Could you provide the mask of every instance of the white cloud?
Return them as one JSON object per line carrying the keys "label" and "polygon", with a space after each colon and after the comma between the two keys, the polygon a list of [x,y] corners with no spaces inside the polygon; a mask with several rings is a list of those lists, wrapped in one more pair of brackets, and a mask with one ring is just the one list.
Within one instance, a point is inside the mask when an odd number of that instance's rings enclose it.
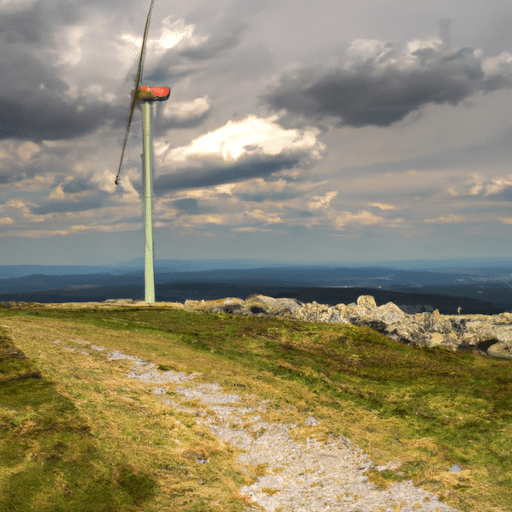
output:
{"label": "white cloud", "polygon": [[[116,189],[116,185],[114,183],[115,177],[115,173],[108,169],[102,170],[95,170],[90,179],[91,183],[96,184],[99,189],[109,193],[113,193]],[[133,188],[130,183],[131,191]]]}
{"label": "white cloud", "polygon": [[478,174],[473,174],[472,176],[461,184],[455,185],[448,189],[448,193],[454,197],[467,196],[481,196],[486,197],[498,195],[508,188],[512,187],[512,175],[491,177],[485,177]]}
{"label": "white cloud", "polygon": [[447,216],[442,216],[435,218],[429,219],[425,219],[424,222],[429,223],[445,224],[454,223],[461,223],[466,221],[466,217],[459,215],[451,214]]}
{"label": "white cloud", "polygon": [[162,119],[176,121],[182,123],[199,118],[208,112],[211,107],[208,96],[197,98],[189,102],[171,102],[173,101],[166,102],[164,106],[161,110]]}
{"label": "white cloud", "polygon": [[320,209],[325,209],[329,207],[332,199],[337,196],[338,192],[336,191],[327,192],[324,196],[313,196],[311,201],[308,202],[308,208],[313,210]]}
{"label": "white cloud", "polygon": [[15,208],[22,209],[26,208],[26,203],[20,199],[11,199],[2,205],[2,208],[7,208],[7,207],[11,208]]}
{"label": "white cloud", "polygon": [[508,52],[503,52],[498,56],[484,59],[482,63],[482,67],[485,74],[492,76],[493,75],[499,75],[505,73],[510,73],[512,69],[512,55]]}
{"label": "white cloud", "polygon": [[440,50],[443,45],[442,41],[436,38],[423,40],[415,39],[404,44],[390,41],[384,41],[372,39],[357,39],[353,40],[346,52],[347,58],[344,64],[344,69],[350,69],[362,62],[370,61],[377,67],[383,69],[390,65],[400,69],[404,69],[413,65],[417,62],[417,57],[413,54],[419,50],[426,49]]}
{"label": "white cloud", "polygon": [[485,196],[494,195],[498,194],[508,187],[512,186],[512,180],[504,178],[492,178],[491,183],[486,184]]}
{"label": "white cloud", "polygon": [[223,194],[233,195],[233,189],[235,188],[236,184],[232,183],[230,184],[226,184],[217,186],[213,189],[218,193]]}
{"label": "white cloud", "polygon": [[166,49],[172,48],[185,38],[192,40],[195,29],[195,25],[191,24],[187,25],[184,19],[178,19],[173,21],[174,16],[171,15],[162,21],[163,29],[161,37],[156,41],[159,46]]}
{"label": "white cloud", "polygon": [[0,205],[0,212],[9,213],[9,218],[12,218],[16,227],[22,226],[28,223],[42,223],[48,220],[52,215],[33,214],[31,210],[32,207],[37,207],[38,205],[31,202],[22,200],[18,198],[14,199],[11,199],[2,205]]}
{"label": "white cloud", "polygon": [[385,223],[387,219],[373,215],[370,211],[363,210],[355,214],[348,212],[344,212],[336,218],[335,222],[335,226],[341,229],[348,225],[358,224],[361,225],[372,225]]}
{"label": "white cloud", "polygon": [[440,39],[429,39],[404,42],[355,39],[338,61],[312,65],[282,73],[277,86],[273,87],[262,97],[275,112],[286,111],[289,116],[297,115],[299,119],[323,120],[341,126],[365,127],[370,126],[389,126],[403,120],[413,112],[419,111],[430,105],[456,105],[477,93],[484,93],[512,87],[512,55],[504,53],[497,58],[486,61],[487,73],[482,73],[484,59],[481,52],[468,47],[452,50],[446,47]]}
{"label": "white cloud", "polygon": [[350,69],[362,62],[370,61],[378,68],[383,69],[391,65],[399,69],[403,69],[415,65],[419,59],[413,54],[419,50],[430,49],[438,51],[442,49],[443,45],[442,41],[436,38],[432,38],[424,40],[415,39],[404,44],[390,41],[384,41],[372,39],[356,39],[352,41],[349,47],[346,51],[347,58],[344,64],[344,69]]}
{"label": "white cloud", "polygon": [[440,50],[444,44],[442,40],[434,38],[423,40],[415,39],[407,43],[407,50],[410,55],[419,50],[427,49]]}
{"label": "white cloud", "polygon": [[230,220],[230,216],[226,214],[203,214],[201,215],[191,215],[181,216],[177,218],[173,221],[177,226],[184,227],[200,226],[201,228],[207,224],[219,225],[223,225],[228,224]]}
{"label": "white cloud", "polygon": [[[123,172],[120,177],[119,181],[119,185],[123,193],[118,199],[120,203],[127,203],[138,204],[140,201],[140,196],[138,192],[133,185],[134,182],[141,180],[140,170],[135,168],[129,168],[128,170]],[[114,191],[116,190],[114,184]]]}
{"label": "white cloud", "polygon": [[60,185],[55,188],[55,189],[49,196],[49,198],[54,199],[65,199],[66,197],[66,195],[63,190],[61,185]]}
{"label": "white cloud", "polygon": [[[187,43],[191,46],[196,46],[208,38],[194,36],[195,24],[186,24],[183,18],[172,21],[176,17],[172,15],[162,20],[161,36],[156,39],[148,38],[146,44],[146,48],[158,52],[158,50],[166,50],[177,46],[180,42]],[[142,37],[135,37],[129,34],[120,35],[121,39],[127,42],[131,45],[127,51],[131,54],[135,54],[139,52],[142,44]]]}
{"label": "white cloud", "polygon": [[469,192],[470,195],[478,195],[482,189],[483,188],[481,182],[479,182],[475,181]]}
{"label": "white cloud", "polygon": [[354,39],[345,53],[353,60],[366,60],[372,58],[374,59],[380,57],[389,53],[389,47],[382,41],[371,39]]}
{"label": "white cloud", "polygon": [[62,45],[56,65],[60,66],[64,65],[72,67],[76,66],[81,61],[83,54],[83,49],[82,40],[86,32],[86,27],[72,26],[65,29],[65,30],[61,35],[62,41]]}
{"label": "white cloud", "polygon": [[34,143],[34,142],[28,141],[24,142],[18,147],[17,152],[18,157],[20,158],[22,162],[26,162],[30,160],[35,154],[39,153],[41,149],[39,145]]}
{"label": "white cloud", "polygon": [[284,221],[276,214],[272,213],[264,212],[260,209],[256,209],[254,210],[245,212],[247,217],[253,218],[257,220],[262,221],[267,224],[280,223]]}
{"label": "white cloud", "polygon": [[255,115],[248,115],[245,119],[238,121],[228,121],[224,126],[199,137],[194,140],[187,146],[178,147],[167,152],[164,158],[164,163],[183,162],[192,159],[208,157],[215,157],[227,162],[233,162],[247,155],[277,155],[286,150],[293,152],[306,152],[312,159],[320,159],[325,146],[321,143],[317,142],[316,137],[321,131],[314,128],[308,130],[284,129],[276,123],[278,116],[274,115],[267,118],[260,118]]}
{"label": "white cloud", "polygon": [[373,202],[367,205],[370,207],[374,207],[378,208],[382,210],[398,210],[398,208],[392,205],[377,202]]}

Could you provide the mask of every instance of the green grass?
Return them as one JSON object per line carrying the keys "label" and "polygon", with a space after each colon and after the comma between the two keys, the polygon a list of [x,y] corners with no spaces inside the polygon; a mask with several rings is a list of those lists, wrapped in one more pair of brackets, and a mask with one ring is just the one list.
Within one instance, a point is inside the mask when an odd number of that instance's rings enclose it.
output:
{"label": "green grass", "polygon": [[128,465],[119,460],[113,465],[103,457],[90,433],[90,428],[73,402],[56,391],[53,383],[42,376],[40,371],[12,342],[5,332],[0,331],[0,510],[13,512],[35,510],[39,512],[54,511],[78,512],[121,511],[129,510],[142,503],[150,497],[155,483],[151,476],[140,474]]}
{"label": "green grass", "polygon": [[[374,460],[400,459],[404,464],[398,471],[368,474],[373,481],[384,487],[396,481],[409,479],[440,495],[451,505],[466,511],[512,511],[512,362],[486,358],[474,353],[457,353],[437,348],[415,348],[395,342],[368,328],[238,316],[204,314],[154,307],[51,309],[41,307],[23,311],[0,308],[0,318],[30,322],[46,319],[54,326],[79,325],[94,326],[107,337],[116,332],[143,335],[145,342],[118,341],[158,364],[161,370],[178,368],[192,373],[201,364],[215,369],[211,377],[236,391],[257,392],[261,398],[271,398],[276,407],[314,415],[322,420],[326,434],[345,434],[366,450]],[[37,488],[26,499],[17,493],[37,473],[38,489],[45,489],[58,480],[62,489],[72,489],[72,494],[61,493],[59,504],[67,510],[89,510],[67,506],[89,494],[102,504],[117,499],[115,510],[147,510],[141,504],[145,499],[151,501],[151,494],[139,490],[151,488],[151,478],[143,470],[102,467],[102,453],[97,451],[77,408],[72,400],[59,395],[34,365],[12,355],[1,360],[0,380],[16,375],[33,375],[22,380],[9,380],[0,384],[0,405],[9,412],[1,422],[1,462],[10,468],[2,473],[2,499],[22,500],[13,510],[29,510],[22,501],[42,499]],[[77,472],[76,482],[81,481],[91,463],[98,468],[96,480],[90,483],[90,489],[77,489],[65,471],[79,460],[84,473]],[[33,448],[30,436],[42,436],[45,456],[33,459],[19,474],[13,469]],[[47,430],[42,426],[60,417],[54,429]],[[462,467],[462,473],[450,473],[449,469],[454,463]],[[23,424],[37,423],[21,434]],[[20,443],[13,444],[13,436],[20,436]],[[36,510],[62,510],[42,507]],[[13,411],[24,411],[19,417]]]}

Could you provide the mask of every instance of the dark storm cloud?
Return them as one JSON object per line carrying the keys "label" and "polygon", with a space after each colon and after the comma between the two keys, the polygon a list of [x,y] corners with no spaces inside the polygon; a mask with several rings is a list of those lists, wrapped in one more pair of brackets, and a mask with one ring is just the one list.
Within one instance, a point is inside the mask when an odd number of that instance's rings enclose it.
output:
{"label": "dark storm cloud", "polygon": [[54,2],[39,1],[26,10],[13,13],[2,13],[0,20],[0,71],[0,136],[5,139],[11,138],[36,141],[47,140],[69,139],[89,133],[110,120],[122,117],[121,111],[104,102],[99,98],[92,102],[81,96],[73,100],[67,96],[70,87],[62,77],[62,67],[58,62],[60,53],[65,49],[60,46],[56,36],[65,26],[78,24],[80,16],[79,7],[68,1]]}
{"label": "dark storm cloud", "polygon": [[172,128],[181,129],[194,128],[199,126],[211,115],[211,111],[209,110],[202,114],[194,117],[194,116],[184,119],[172,119],[159,122],[154,124],[156,128],[164,131],[165,130],[174,129]]}
{"label": "dark storm cloud", "polygon": [[502,194],[497,194],[497,197],[501,197],[500,196],[506,201],[512,202],[512,187],[510,186],[509,186],[505,188],[504,189],[501,193]]}
{"label": "dark storm cloud", "polygon": [[86,180],[82,179],[76,179],[62,186],[62,190],[66,193],[77,193],[86,191],[96,187],[92,184]]}
{"label": "dark storm cloud", "polygon": [[191,198],[185,198],[178,200],[172,202],[171,205],[181,211],[188,214],[199,214],[199,204],[197,199]]}
{"label": "dark storm cloud", "polygon": [[[508,186],[496,193],[490,193],[486,195],[487,198],[491,200],[512,202],[512,186]],[[484,194],[480,193],[477,197],[481,198]]]}
{"label": "dark storm cloud", "polygon": [[[105,124],[115,129],[126,126],[129,95],[126,84],[113,82],[111,65],[122,65],[118,54],[101,53],[107,48],[117,51],[120,36],[129,33],[136,36],[143,28],[148,5],[131,8],[132,0],[74,2],[67,0],[40,0],[33,5],[14,12],[3,12],[0,18],[0,137],[33,141],[70,139],[89,134]],[[207,61],[240,44],[246,26],[243,22],[222,15],[220,19],[208,24],[204,40],[184,38],[182,42],[164,52],[153,62],[149,51],[145,80],[172,86],[184,78],[199,71]],[[208,117],[209,111],[186,118],[161,120],[163,129],[177,128],[184,129],[196,127]],[[92,92],[97,89],[118,95],[118,100],[109,102]],[[133,56],[133,68],[129,75],[133,75],[137,66],[137,51]],[[158,18],[153,20],[153,35],[158,32]],[[126,96],[126,103],[121,105],[121,96]],[[97,24],[99,28],[97,38],[94,31]],[[105,23],[110,29],[104,30]]]}
{"label": "dark storm cloud", "polygon": [[[180,80],[192,75],[196,71],[195,67],[187,65],[182,59],[177,58],[176,52],[174,49],[170,49],[159,59],[158,63],[149,69],[144,74],[144,81],[151,83],[167,83],[168,85],[172,85]],[[126,80],[132,83],[135,77],[134,73],[130,72]],[[134,68],[136,67],[137,63],[135,63]]]}
{"label": "dark storm cloud", "polygon": [[19,97],[8,100],[3,92],[0,98],[0,137],[7,139],[12,138],[37,142],[43,140],[54,140],[71,139],[91,132],[113,119],[121,119],[126,117],[125,108],[115,108],[107,104],[88,105],[81,111],[77,112],[77,105],[60,100],[58,96],[37,94],[29,100],[24,100]]}
{"label": "dark storm cloud", "polygon": [[167,130],[175,128],[181,129],[192,128],[199,126],[211,115],[211,110],[209,109],[200,114],[192,114],[186,117],[180,117],[176,116],[172,117],[163,117],[157,110],[155,117],[154,126],[160,133]]}
{"label": "dark storm cloud", "polygon": [[205,166],[201,168],[194,167],[180,168],[170,174],[158,177],[154,181],[154,189],[156,194],[163,193],[174,190],[201,188],[242,181],[257,177],[268,176],[274,173],[287,169],[291,169],[299,164],[301,158],[296,158],[283,156],[270,159],[256,159],[246,162],[241,162],[235,165],[229,166]]}
{"label": "dark storm cloud", "polygon": [[[167,81],[170,85],[197,72],[203,61],[214,59],[239,45],[242,41],[242,37],[246,29],[246,24],[235,18],[225,18],[218,22],[206,24],[210,35],[200,42],[196,41],[191,45],[189,40],[185,39],[159,56],[157,61],[147,67],[145,71],[145,80],[153,82],[160,82]],[[135,64],[127,78],[131,81],[135,77],[136,67]]]}
{"label": "dark storm cloud", "polygon": [[344,67],[335,68],[309,67],[281,76],[279,85],[261,98],[277,111],[284,109],[289,113],[314,118],[336,118],[338,127],[344,125],[358,127],[371,125],[389,126],[428,104],[446,104],[455,105],[476,92],[487,92],[512,86],[512,66],[508,63],[502,64],[498,71],[491,75],[486,75],[483,68],[483,59],[470,48],[464,48],[454,52],[429,48],[423,48],[405,55],[408,59],[396,57],[396,48],[388,45],[388,58],[385,53]]}
{"label": "dark storm cloud", "polygon": [[314,214],[312,212],[308,211],[298,211],[297,214],[299,217],[304,218],[310,218],[314,217]]}
{"label": "dark storm cloud", "polygon": [[183,49],[178,53],[182,56],[192,60],[203,60],[210,59],[223,52],[239,45],[242,39],[242,35],[245,30],[246,25],[239,21],[234,19],[225,20],[207,40],[197,46]]}
{"label": "dark storm cloud", "polygon": [[66,0],[61,0],[50,4],[42,1],[36,2],[24,11],[14,12],[3,12],[0,18],[0,33],[3,41],[7,44],[34,43],[43,43],[48,44],[52,42],[55,25],[69,25],[75,23],[79,18],[79,4],[74,4]]}

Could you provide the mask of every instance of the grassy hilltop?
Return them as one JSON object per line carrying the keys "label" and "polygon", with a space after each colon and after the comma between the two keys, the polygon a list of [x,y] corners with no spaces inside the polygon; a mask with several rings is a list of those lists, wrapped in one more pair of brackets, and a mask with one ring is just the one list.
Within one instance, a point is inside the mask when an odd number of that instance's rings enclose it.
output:
{"label": "grassy hilltop", "polygon": [[[362,447],[376,463],[400,459],[404,464],[398,471],[368,472],[371,481],[384,487],[401,480],[409,480],[441,496],[442,500],[462,511],[512,511],[512,362],[489,359],[477,353],[460,353],[401,345],[365,327],[300,322],[283,319],[218,315],[190,312],[157,304],[150,307],[39,305],[0,307],[0,510],[49,512],[198,511],[243,511],[246,505],[238,493],[241,487],[254,481],[265,467],[244,467],[237,462],[239,451],[214,437],[207,428],[197,425],[193,414],[177,412],[153,395],[143,383],[126,377],[127,361],[109,361],[99,352],[91,354],[80,348],[95,344],[154,362],[160,369],[201,374],[194,382],[219,382],[225,391],[244,396],[248,404],[255,399],[269,399],[272,406],[262,417],[263,421],[300,423],[306,413],[322,421],[313,431],[319,441],[330,435],[344,435]],[[311,435],[310,429],[294,429],[297,440]],[[456,474],[448,470],[456,463],[463,469]],[[197,464],[197,457],[208,458],[209,464]]]}

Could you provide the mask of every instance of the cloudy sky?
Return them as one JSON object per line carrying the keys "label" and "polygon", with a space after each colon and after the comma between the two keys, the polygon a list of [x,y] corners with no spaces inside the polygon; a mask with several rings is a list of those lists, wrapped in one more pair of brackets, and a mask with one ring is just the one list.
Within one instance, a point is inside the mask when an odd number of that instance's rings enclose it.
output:
{"label": "cloudy sky", "polygon": [[[155,257],[162,259],[254,258],[279,261],[342,262],[389,260],[501,257],[512,256],[512,9],[509,0],[315,0],[208,0],[155,0],[142,82],[172,87],[170,100],[153,105]],[[150,0],[0,0],[0,264],[108,264],[143,256],[140,110],[136,110],[118,186],[114,185],[129,112],[131,90]]]}

